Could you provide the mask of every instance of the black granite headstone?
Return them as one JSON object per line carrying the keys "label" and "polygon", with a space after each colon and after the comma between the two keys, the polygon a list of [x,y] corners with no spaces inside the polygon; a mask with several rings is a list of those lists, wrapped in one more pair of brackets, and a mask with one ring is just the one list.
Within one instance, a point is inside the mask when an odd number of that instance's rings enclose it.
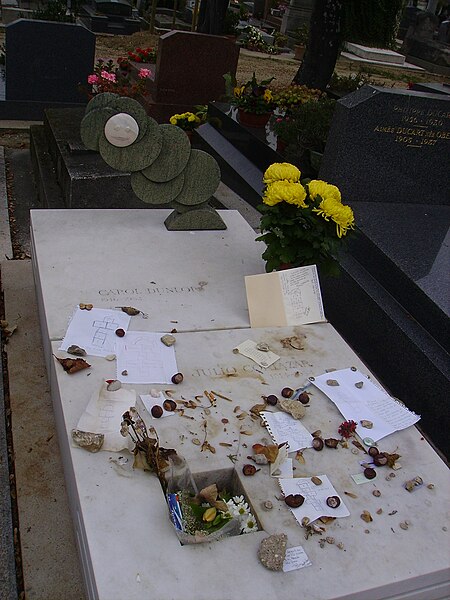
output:
{"label": "black granite headstone", "polygon": [[420,203],[441,205],[450,203],[450,172],[448,158],[450,154],[450,98],[444,95],[364,86],[359,90],[346,96],[337,103],[320,171],[320,178],[337,185],[346,201]]}
{"label": "black granite headstone", "polygon": [[93,71],[95,48],[95,36],[82,25],[44,21],[21,19],[6,26],[6,101],[56,102],[83,103],[83,97],[79,90],[79,84],[86,84],[88,75]]}
{"label": "black granite headstone", "polygon": [[125,0],[94,0],[94,7],[97,12],[107,15],[127,17],[131,17],[132,13],[132,7],[130,3]]}

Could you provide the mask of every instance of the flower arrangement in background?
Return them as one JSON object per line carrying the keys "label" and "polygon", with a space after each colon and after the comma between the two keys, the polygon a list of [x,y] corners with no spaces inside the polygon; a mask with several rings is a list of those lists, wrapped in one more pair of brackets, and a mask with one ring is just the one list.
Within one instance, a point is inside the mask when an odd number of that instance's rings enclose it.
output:
{"label": "flower arrangement in background", "polygon": [[325,92],[317,89],[310,88],[304,85],[292,84],[288,86],[274,90],[273,95],[273,100],[277,107],[286,110],[309,101],[316,101],[326,96]]}
{"label": "flower arrangement in background", "polygon": [[275,106],[272,93],[268,86],[274,78],[258,82],[254,72],[252,78],[243,85],[234,87],[231,103],[238,108],[246,112],[257,114],[261,114],[270,113]]}
{"label": "flower arrangement in background", "polygon": [[249,50],[271,54],[280,54],[281,50],[280,48],[274,45],[268,44],[264,39],[262,34],[260,30],[253,26],[249,25],[243,31],[243,38],[241,43],[243,47]]}
{"label": "flower arrangement in background", "polygon": [[172,115],[169,120],[170,124],[175,125],[179,127],[185,131],[192,131],[202,124],[204,122],[200,116],[191,112],[184,112],[186,113],[176,114]]}
{"label": "flower arrangement in background", "polygon": [[134,51],[130,51],[127,53],[129,60],[139,63],[148,63],[155,64],[157,57],[157,51],[154,47],[149,47],[144,49],[140,48],[136,48]]}
{"label": "flower arrangement in background", "polygon": [[300,181],[301,171],[290,163],[274,163],[266,171],[264,175],[265,190],[263,196],[263,203],[259,208],[262,214],[260,225],[261,234],[256,240],[265,242],[266,248],[262,256],[266,263],[266,272],[278,269],[287,264],[293,267],[315,264],[330,274],[337,274],[338,268],[335,257],[344,240],[354,227],[354,217],[352,209],[346,205],[342,204],[340,191],[336,186],[320,180],[308,180]]}
{"label": "flower arrangement in background", "polygon": [[105,61],[99,58],[94,68],[94,72],[88,76],[87,81],[90,87],[87,93],[89,98],[101,93],[108,92],[115,93],[121,96],[125,96],[135,98],[141,95],[146,95],[147,93],[145,82],[151,75],[151,71],[147,69],[141,69],[138,73],[138,80],[135,81],[130,78],[130,73],[124,62],[119,63],[119,69],[112,59]]}

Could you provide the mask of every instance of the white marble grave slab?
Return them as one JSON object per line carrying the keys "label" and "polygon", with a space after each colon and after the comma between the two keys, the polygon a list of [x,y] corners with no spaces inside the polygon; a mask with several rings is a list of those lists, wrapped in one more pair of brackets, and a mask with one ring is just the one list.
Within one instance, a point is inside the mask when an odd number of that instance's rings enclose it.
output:
{"label": "white marble grave slab", "polygon": [[167,231],[164,225],[165,219],[171,211],[163,209],[135,210],[31,210],[31,223],[33,263],[44,339],[55,340],[63,338],[73,309],[79,302],[90,303],[99,308],[114,308],[118,306],[133,306],[148,314],[148,319],[133,317],[130,329],[167,332],[175,328],[179,331],[249,327],[249,321],[244,281],[244,275],[264,273],[264,261],[260,258],[265,246],[254,242],[257,235],[237,211],[219,211],[228,228],[224,231]]}
{"label": "white marble grave slab", "polygon": [[[431,600],[449,597],[449,530],[448,502],[450,483],[446,466],[414,427],[392,434],[380,442],[380,449],[401,454],[401,468],[393,479],[385,480],[390,469],[381,469],[376,479],[357,487],[350,476],[362,470],[359,463],[366,455],[343,448],[304,451],[305,464],[293,460],[297,477],[326,473],[350,510],[350,516],[327,524],[323,537],[333,536],[337,544],[319,547],[320,534],[305,539],[304,532],[280,497],[278,485],[264,465],[254,477],[244,477],[241,472],[254,443],[269,439],[266,430],[249,417],[239,421],[236,415],[261,401],[261,395],[278,394],[284,386],[299,387],[308,383],[308,377],[328,369],[355,366],[367,375],[371,374],[329,323],[324,323],[292,328],[212,331],[177,334],[176,351],[178,366],[185,379],[179,386],[153,386],[161,390],[172,389],[174,399],[191,399],[207,390],[221,395],[208,414],[201,408],[186,410],[185,415],[151,421],[138,402],[142,417],[157,428],[161,445],[174,448],[187,459],[193,473],[211,473],[210,483],[225,470],[234,470],[264,530],[214,543],[181,547],[170,523],[160,486],[153,474],[130,471],[131,457],[126,452],[90,454],[71,445],[70,435],[92,394],[104,378],[114,378],[115,364],[92,356],[92,369],[68,376],[52,359],[51,387],[69,493],[89,597],[105,600],[170,599],[203,600],[236,598],[290,600],[300,597],[311,599],[382,600],[388,598]],[[275,573],[267,570],[258,562],[257,551],[261,540],[269,534],[282,532],[288,534],[288,547],[303,546],[313,566],[298,571]],[[310,386],[311,403],[302,422],[311,432],[320,428],[324,437],[338,437],[337,430],[343,419],[334,405],[317,389]],[[231,350],[245,339],[266,343],[282,358],[265,370],[247,358]],[[410,494],[403,487],[403,482],[419,475],[435,489],[423,486]],[[204,440],[203,420],[207,419],[207,438],[217,453],[201,452],[191,439]],[[279,340],[294,335],[302,336],[304,349],[283,348]],[[363,510],[371,511],[373,523],[366,523],[359,517]],[[270,499],[275,507],[270,511],[263,510],[261,503]],[[148,393],[150,386],[133,386],[139,393]],[[115,463],[120,456],[130,459],[124,467]],[[52,342],[53,353],[61,357],[57,342]],[[411,522],[408,531],[398,526],[404,520]],[[373,497],[372,490],[380,489],[381,497]],[[356,499],[345,495],[345,490],[357,495]],[[336,548],[339,541],[345,545],[343,550]],[[235,454],[235,464],[227,457]]]}

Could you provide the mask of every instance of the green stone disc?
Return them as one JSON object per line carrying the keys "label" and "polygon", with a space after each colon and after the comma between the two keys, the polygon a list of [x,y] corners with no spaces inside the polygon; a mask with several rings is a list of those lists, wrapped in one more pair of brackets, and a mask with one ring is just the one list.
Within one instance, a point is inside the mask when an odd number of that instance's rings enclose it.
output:
{"label": "green stone disc", "polygon": [[104,128],[107,121],[117,113],[113,108],[97,108],[85,114],[81,122],[80,129],[80,133],[83,144],[90,150],[99,151],[99,141],[102,136],[104,136]]}
{"label": "green stone disc", "polygon": [[159,183],[148,180],[141,172],[131,174],[131,186],[136,195],[143,201],[149,204],[156,205],[166,205],[172,202],[175,197],[179,194],[183,186],[184,180],[184,173],[182,173],[173,179],[167,182],[161,182]]}
{"label": "green stone disc", "polygon": [[219,167],[215,159],[210,155],[203,151],[194,149],[191,152],[186,168],[184,172],[185,178],[183,189],[176,198],[176,202],[180,204],[191,206],[203,203],[209,199],[216,191],[220,183],[221,175]]}
{"label": "green stone disc", "polygon": [[165,223],[167,229],[172,231],[207,230],[223,230],[228,228],[218,213],[212,207],[206,207],[204,208],[196,208],[183,213],[179,213],[174,211],[166,218]]}
{"label": "green stone disc", "polygon": [[157,159],[148,167],[141,172],[150,180],[156,182],[163,182],[168,181],[179,175],[187,165],[191,151],[190,140],[184,131],[178,127],[170,124],[163,124],[159,126],[162,136],[162,149]]}
{"label": "green stone disc", "polygon": [[[162,144],[162,136],[157,122],[147,116],[147,130],[145,136],[141,139],[126,147],[118,147],[109,143],[103,133],[100,137],[99,146],[99,150],[102,157],[108,165],[120,171],[129,172],[141,171],[150,165],[158,156],[160,152]],[[117,108],[114,113],[117,114]]]}
{"label": "green stone disc", "polygon": [[93,97],[86,106],[85,113],[86,114],[91,111],[100,108],[111,107],[111,102],[120,97],[118,95],[110,92],[104,92]]}

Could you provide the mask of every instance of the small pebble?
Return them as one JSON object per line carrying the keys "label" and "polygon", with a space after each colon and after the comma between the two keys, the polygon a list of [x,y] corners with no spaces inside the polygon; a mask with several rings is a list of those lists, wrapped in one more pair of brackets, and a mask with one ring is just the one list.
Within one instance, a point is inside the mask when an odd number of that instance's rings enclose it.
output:
{"label": "small pebble", "polygon": [[198,446],[201,445],[201,441],[197,438],[192,439],[192,441],[193,444]]}
{"label": "small pebble", "polygon": [[407,522],[405,521],[406,522],[401,522],[399,525],[401,529],[406,530],[410,527],[409,526]]}
{"label": "small pebble", "polygon": [[380,513],[381,515],[383,511],[382,508],[379,508],[376,512],[376,514],[380,515]]}
{"label": "small pebble", "polygon": [[272,510],[273,508],[273,504],[270,500],[266,500],[263,504],[264,509],[268,510]]}
{"label": "small pebble", "polygon": [[105,360],[110,361],[114,361],[116,359],[116,355],[115,354],[112,354],[105,356]]}
{"label": "small pebble", "polygon": [[443,526],[442,529],[442,531],[446,532],[448,529],[446,526]]}
{"label": "small pebble", "polygon": [[116,380],[113,380],[112,382],[107,385],[107,390],[112,392],[121,389],[122,385],[120,381]]}
{"label": "small pebble", "polygon": [[427,485],[427,488],[431,490],[432,488],[433,490],[435,486],[434,485],[434,484],[431,483]]}
{"label": "small pebble", "polygon": [[335,544],[335,538],[333,537],[327,537],[326,540],[327,543],[333,545],[331,544]]}
{"label": "small pebble", "polygon": [[169,347],[175,344],[176,343],[176,339],[173,335],[167,334],[161,337],[161,342],[165,345]]}
{"label": "small pebble", "polygon": [[369,534],[370,534],[370,530],[366,529],[365,528],[364,533]]}
{"label": "small pebble", "polygon": [[374,489],[372,493],[374,497],[379,497],[381,496],[381,492],[377,489],[375,489],[375,491]]}
{"label": "small pebble", "polygon": [[121,373],[122,376],[128,376],[128,372],[127,370],[123,370]]}
{"label": "small pebble", "polygon": [[336,544],[337,548],[341,550],[345,549],[344,548],[344,544],[341,542],[340,542]]}
{"label": "small pebble", "polygon": [[352,448],[351,450],[352,454],[357,455],[359,452],[357,448]]}
{"label": "small pebble", "polygon": [[159,398],[160,396],[160,392],[157,390],[153,388],[150,391],[150,396],[154,398]]}

